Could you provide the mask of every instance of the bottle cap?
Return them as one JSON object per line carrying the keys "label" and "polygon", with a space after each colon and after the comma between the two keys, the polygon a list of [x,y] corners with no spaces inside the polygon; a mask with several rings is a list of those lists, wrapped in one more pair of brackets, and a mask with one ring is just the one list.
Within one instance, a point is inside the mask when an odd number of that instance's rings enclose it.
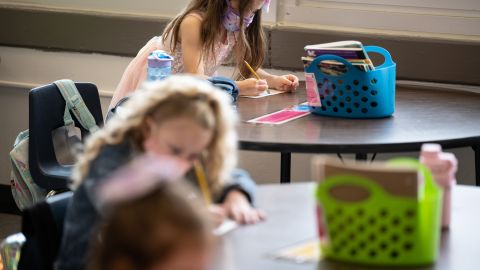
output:
{"label": "bottle cap", "polygon": [[164,51],[160,50],[156,50],[156,51],[151,52],[149,56],[147,58],[149,67],[156,68],[171,67],[172,61],[173,61],[173,57],[168,54]]}
{"label": "bottle cap", "polygon": [[425,154],[437,154],[441,153],[442,149],[441,145],[440,144],[426,143],[427,144],[423,144],[421,148],[421,152]]}

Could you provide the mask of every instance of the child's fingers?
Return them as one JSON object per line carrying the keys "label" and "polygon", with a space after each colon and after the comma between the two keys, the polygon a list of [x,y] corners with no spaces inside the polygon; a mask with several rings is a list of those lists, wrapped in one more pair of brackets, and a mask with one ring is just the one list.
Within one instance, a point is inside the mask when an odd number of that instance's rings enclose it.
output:
{"label": "child's fingers", "polygon": [[290,82],[291,83],[281,85],[279,90],[282,91],[289,91],[293,90],[292,83]]}
{"label": "child's fingers", "polygon": [[263,211],[259,210],[260,209],[255,209],[255,223],[257,223],[265,219],[265,215],[264,215]]}
{"label": "child's fingers", "polygon": [[236,209],[232,209],[231,214],[230,212],[230,217],[235,221],[241,224],[243,224],[242,217],[242,213]]}
{"label": "child's fingers", "polygon": [[255,209],[238,209],[238,208],[232,211],[232,218],[238,223],[243,225],[248,224],[253,224],[258,222],[258,217],[256,212]]}
{"label": "child's fingers", "polygon": [[287,77],[290,83],[289,86],[294,89],[296,89],[299,85],[299,80],[297,76],[296,78],[296,76],[292,74],[287,74],[289,75],[285,75],[286,79]]}
{"label": "child's fingers", "polygon": [[294,89],[298,88],[299,86],[299,84],[298,79],[297,81],[292,84],[294,85],[292,85]]}
{"label": "child's fingers", "polygon": [[259,93],[263,92],[268,89],[268,86],[258,86],[257,89]]}
{"label": "child's fingers", "polygon": [[259,92],[260,93],[268,89],[268,85],[266,81],[264,80],[258,80],[257,83],[257,89]]}
{"label": "child's fingers", "polygon": [[288,76],[288,75],[286,76],[281,76],[277,78],[279,78],[278,81],[281,85],[291,85],[292,82]]}
{"label": "child's fingers", "polygon": [[253,218],[252,214],[246,211],[242,213],[242,224],[252,224],[253,222]]}
{"label": "child's fingers", "polygon": [[298,87],[299,83],[299,81],[298,77],[294,76],[295,75],[290,75],[292,80],[292,86],[297,87]]}
{"label": "child's fingers", "polygon": [[266,216],[264,212],[262,210],[256,209],[252,209],[252,211],[250,211],[250,213],[246,221],[247,221],[247,224],[255,224],[261,221],[265,220]]}
{"label": "child's fingers", "polygon": [[257,210],[259,209],[253,209],[252,216],[252,224],[254,224],[260,222],[262,220],[261,215],[261,213]]}
{"label": "child's fingers", "polygon": [[248,225],[249,224],[255,224],[259,222],[259,219],[257,214],[254,210],[252,213],[250,213],[246,221]]}
{"label": "child's fingers", "polygon": [[257,87],[267,87],[268,89],[268,82],[267,84],[266,80],[257,80]]}
{"label": "child's fingers", "polygon": [[286,75],[290,81],[295,82],[295,81],[298,82],[298,77],[292,74],[287,74],[289,75]]}
{"label": "child's fingers", "polygon": [[208,207],[208,209],[209,211],[213,222],[215,226],[218,226],[225,220],[226,216],[225,210],[223,208],[216,205],[212,205]]}
{"label": "child's fingers", "polygon": [[265,220],[266,218],[266,214],[263,210],[259,209],[256,209],[258,216],[260,220]]}
{"label": "child's fingers", "polygon": [[257,79],[257,84],[262,85],[268,85],[266,80],[262,79],[258,80]]}

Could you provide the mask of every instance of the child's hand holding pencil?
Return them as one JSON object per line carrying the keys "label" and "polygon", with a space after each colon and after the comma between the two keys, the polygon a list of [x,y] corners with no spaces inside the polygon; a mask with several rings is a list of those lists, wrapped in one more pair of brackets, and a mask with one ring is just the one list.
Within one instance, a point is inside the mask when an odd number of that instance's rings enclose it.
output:
{"label": "child's hand holding pencil", "polygon": [[[255,71],[250,65],[247,61],[244,61],[245,64],[255,78],[260,81],[261,79],[257,73]],[[268,88],[268,84],[266,90],[268,94],[270,94],[270,90]]]}
{"label": "child's hand holding pencil", "polygon": [[[271,75],[263,71],[262,72],[265,78],[265,74],[269,75],[266,78],[267,85],[267,89],[266,90],[269,95],[270,93],[270,89],[269,91],[268,86],[270,86],[275,89],[279,91],[289,92],[293,91],[297,89],[299,85],[299,78],[292,74],[282,75],[281,76]],[[251,67],[247,61],[244,61],[245,64],[255,78],[260,81],[261,79],[260,77],[255,70]]]}
{"label": "child's hand holding pencil", "polygon": [[248,79],[237,81],[237,86],[239,87],[240,91],[240,96],[257,96],[264,92],[268,89],[268,85],[266,80],[258,80],[254,78],[248,78]]}
{"label": "child's hand holding pencil", "polygon": [[268,84],[266,80],[260,78],[260,77],[257,73],[250,65],[247,61],[244,61],[245,66],[249,69],[250,73],[256,78],[249,78],[242,81],[237,82],[237,84],[240,90],[240,95],[243,96],[257,96],[261,94],[265,91],[269,94],[271,93],[270,92],[268,88]]}
{"label": "child's hand holding pencil", "polygon": [[232,218],[233,221],[242,224],[252,224],[257,223],[265,219],[265,213],[261,210],[253,208],[245,195],[241,192],[236,190],[232,190],[227,194],[224,202],[220,205],[213,204],[212,197],[204,170],[201,162],[197,161],[194,165],[194,169],[196,176],[198,185],[202,194],[204,201],[212,215],[213,221],[216,226],[225,221],[227,217]]}

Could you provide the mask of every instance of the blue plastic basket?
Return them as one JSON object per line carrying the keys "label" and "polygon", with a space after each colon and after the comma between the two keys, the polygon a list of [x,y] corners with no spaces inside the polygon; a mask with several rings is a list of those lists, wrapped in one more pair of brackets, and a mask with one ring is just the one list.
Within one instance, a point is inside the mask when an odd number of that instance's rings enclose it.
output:
{"label": "blue plastic basket", "polygon": [[[323,55],[315,58],[309,66],[305,70],[306,76],[313,73],[318,91],[321,106],[313,106],[309,104],[310,109],[313,114],[337,117],[354,118],[379,118],[391,116],[394,112],[395,106],[395,95],[396,65],[393,61],[389,52],[383,48],[376,46],[365,46],[364,48],[367,53],[377,53],[383,55],[384,59],[384,63],[376,68],[372,71],[362,71],[353,66],[350,62],[341,57],[333,55]],[[318,63],[326,60],[335,60],[341,62],[346,66],[347,72],[340,76],[328,75],[324,73],[318,68]]]}

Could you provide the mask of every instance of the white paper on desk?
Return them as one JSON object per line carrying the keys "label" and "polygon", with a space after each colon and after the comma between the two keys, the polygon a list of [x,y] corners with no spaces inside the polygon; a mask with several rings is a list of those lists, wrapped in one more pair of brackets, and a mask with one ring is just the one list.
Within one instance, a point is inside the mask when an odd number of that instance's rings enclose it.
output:
{"label": "white paper on desk", "polygon": [[226,234],[231,231],[235,229],[239,226],[238,223],[230,219],[225,219],[223,223],[213,230],[213,234],[217,236],[221,236]]}
{"label": "white paper on desk", "polygon": [[266,91],[263,92],[256,96],[241,96],[239,97],[246,98],[251,98],[256,99],[265,97],[279,94],[284,93],[284,92],[276,90],[269,89],[270,93],[269,93]]}
{"label": "white paper on desk", "polygon": [[308,239],[310,240],[300,242],[288,247],[287,247],[268,255],[271,257],[278,260],[284,260],[291,261],[297,263],[317,263],[320,259],[320,244],[318,239]]}

